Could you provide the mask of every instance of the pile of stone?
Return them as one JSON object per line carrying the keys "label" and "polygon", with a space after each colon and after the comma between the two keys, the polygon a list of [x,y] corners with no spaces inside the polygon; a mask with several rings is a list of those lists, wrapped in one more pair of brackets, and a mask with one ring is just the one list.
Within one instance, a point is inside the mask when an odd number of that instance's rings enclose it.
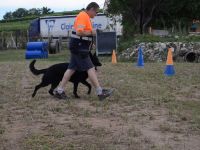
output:
{"label": "pile of stone", "polygon": [[185,55],[189,52],[193,52],[199,55],[200,55],[200,42],[194,42],[196,43],[189,42],[191,43],[175,42],[167,42],[163,43],[159,42],[156,42],[152,43],[142,43],[135,45],[125,50],[119,55],[119,59],[124,60],[136,60],[138,55],[138,51],[139,47],[141,47],[143,51],[144,58],[146,61],[159,62],[166,61],[167,55],[167,51],[170,46],[173,50],[174,54],[173,53],[174,57],[175,60],[179,59],[183,59],[184,60]]}

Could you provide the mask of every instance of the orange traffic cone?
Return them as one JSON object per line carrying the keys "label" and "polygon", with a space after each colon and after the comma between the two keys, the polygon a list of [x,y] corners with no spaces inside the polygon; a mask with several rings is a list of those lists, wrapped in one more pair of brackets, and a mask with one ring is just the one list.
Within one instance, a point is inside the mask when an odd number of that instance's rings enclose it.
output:
{"label": "orange traffic cone", "polygon": [[116,64],[117,62],[116,54],[115,50],[113,50],[112,57],[112,64]]}
{"label": "orange traffic cone", "polygon": [[169,48],[168,53],[166,67],[164,73],[166,76],[172,76],[176,73],[175,72],[173,64],[173,59],[172,50],[173,49]]}

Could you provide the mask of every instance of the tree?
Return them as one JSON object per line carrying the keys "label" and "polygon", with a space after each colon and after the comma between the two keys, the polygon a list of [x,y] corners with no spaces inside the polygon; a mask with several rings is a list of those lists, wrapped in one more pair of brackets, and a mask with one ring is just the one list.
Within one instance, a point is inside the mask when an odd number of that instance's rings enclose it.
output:
{"label": "tree", "polygon": [[200,19],[200,1],[198,0],[184,0],[180,1],[176,0],[164,0],[162,4],[160,6],[159,10],[157,14],[157,18],[162,19],[165,25],[172,28],[178,29],[179,32],[182,33],[184,28],[187,30],[189,26],[190,26],[193,19]]}
{"label": "tree", "polygon": [[8,12],[3,16],[4,20],[6,20],[20,18],[26,17],[31,15],[38,16],[48,14],[54,13],[55,12],[51,11],[51,9],[46,7],[42,7],[44,8],[39,9],[41,8],[34,8],[27,10],[24,8],[19,8],[13,12]]}
{"label": "tree", "polygon": [[22,18],[28,15],[28,11],[24,8],[19,8],[11,14],[14,16],[12,17],[17,18]]}
{"label": "tree", "polygon": [[135,31],[133,30],[140,32],[140,34],[143,34],[145,30],[146,30],[148,25],[155,23],[162,22],[162,23],[167,25],[168,26],[175,26],[179,28],[182,28],[182,26],[188,26],[188,22],[191,22],[191,20],[200,18],[200,1],[198,0],[181,0],[183,1],[175,0],[110,0],[110,2],[108,5],[108,12],[115,15],[117,14],[121,14],[123,18],[122,21],[123,26],[124,24],[124,31],[129,33],[131,34]]}
{"label": "tree", "polygon": [[28,14],[30,15],[34,15],[38,16],[41,15],[41,9],[35,8],[31,8],[33,9],[28,10]]}
{"label": "tree", "polygon": [[45,7],[44,6],[41,10],[42,14],[50,14],[54,12],[50,10],[52,9]]}
{"label": "tree", "polygon": [[3,16],[4,20],[8,20],[13,18],[12,12],[8,12]]}
{"label": "tree", "polygon": [[123,18],[122,20],[122,24],[129,25],[127,24],[131,25],[136,26],[136,29],[139,29],[140,33],[143,34],[145,29],[148,24],[153,18],[154,13],[157,8],[163,0],[111,0],[108,6],[108,12],[114,14],[121,14]]}

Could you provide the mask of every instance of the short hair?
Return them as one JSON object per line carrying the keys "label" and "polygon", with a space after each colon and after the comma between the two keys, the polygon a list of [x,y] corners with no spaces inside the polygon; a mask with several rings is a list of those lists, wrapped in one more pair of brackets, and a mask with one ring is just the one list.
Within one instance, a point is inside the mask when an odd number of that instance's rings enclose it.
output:
{"label": "short hair", "polygon": [[100,8],[100,7],[96,2],[92,2],[89,4],[88,5],[86,8],[86,10],[89,10],[93,8],[96,9]]}

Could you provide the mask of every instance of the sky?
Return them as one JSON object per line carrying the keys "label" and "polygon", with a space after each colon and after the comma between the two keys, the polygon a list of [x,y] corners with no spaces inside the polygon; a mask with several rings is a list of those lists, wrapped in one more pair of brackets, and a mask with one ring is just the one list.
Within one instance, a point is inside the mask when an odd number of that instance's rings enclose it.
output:
{"label": "sky", "polygon": [[58,12],[74,10],[85,8],[87,5],[88,4],[93,1],[97,2],[100,6],[102,8],[103,8],[105,0],[0,0],[0,20],[3,19],[3,15],[7,12],[12,11],[12,12],[16,10],[18,8],[24,8],[28,9],[33,8],[42,8],[43,6],[46,7],[51,8],[53,11]]}

